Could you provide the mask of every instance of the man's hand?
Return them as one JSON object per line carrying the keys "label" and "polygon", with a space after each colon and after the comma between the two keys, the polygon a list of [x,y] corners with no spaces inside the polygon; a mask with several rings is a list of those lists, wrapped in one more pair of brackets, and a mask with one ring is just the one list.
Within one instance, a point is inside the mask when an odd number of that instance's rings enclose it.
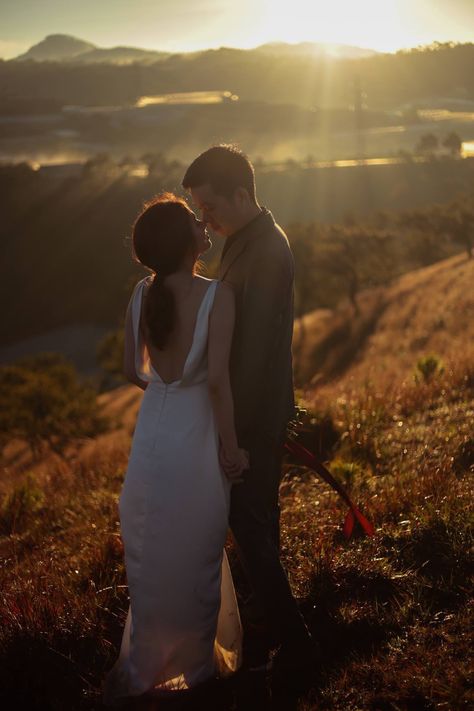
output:
{"label": "man's hand", "polygon": [[221,446],[219,449],[219,461],[223,471],[227,478],[233,483],[243,482],[242,473],[249,468],[249,459],[247,451],[239,448],[231,451],[227,451]]}

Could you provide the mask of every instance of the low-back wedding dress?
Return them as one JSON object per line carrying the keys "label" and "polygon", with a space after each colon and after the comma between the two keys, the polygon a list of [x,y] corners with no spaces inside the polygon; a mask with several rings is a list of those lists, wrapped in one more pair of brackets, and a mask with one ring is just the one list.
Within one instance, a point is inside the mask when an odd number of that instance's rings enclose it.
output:
{"label": "low-back wedding dress", "polygon": [[218,460],[218,435],[207,384],[207,357],[209,316],[218,282],[210,281],[198,311],[191,348],[186,359],[181,379],[166,384],[154,369],[139,326],[144,287],[151,277],[146,277],[136,284],[131,303],[133,331],[135,342],[135,366],[138,377],[148,382],[139,411],[124,482],[119,501],[119,509],[130,602],[118,659],[105,680],[103,698],[105,705],[120,705],[126,697],[192,687],[216,675],[226,676],[236,671],[241,663],[242,631],[234,587],[224,546],[227,534],[231,484],[221,471]]}

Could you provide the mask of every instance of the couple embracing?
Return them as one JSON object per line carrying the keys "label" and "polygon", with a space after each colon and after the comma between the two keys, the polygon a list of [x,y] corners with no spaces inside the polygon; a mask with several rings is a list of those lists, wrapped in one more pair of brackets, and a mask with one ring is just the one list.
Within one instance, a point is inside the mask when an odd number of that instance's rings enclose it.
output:
{"label": "couple embracing", "polygon": [[[279,510],[278,495],[285,430],[294,408],[291,353],[293,321],[293,260],[287,239],[268,210],[257,203],[253,168],[246,156],[233,146],[220,145],[203,152],[190,166],[182,180],[202,218],[198,220],[184,201],[169,193],[147,203],[133,226],[133,256],[152,273],[136,284],[126,314],[124,371],[128,379],[144,390],[119,503],[120,520],[130,601],[119,657],[105,680],[104,703],[119,706],[134,698],[160,696],[195,687],[214,678],[267,668],[273,649],[273,675],[299,674],[312,657],[313,642],[297,607],[279,556]],[[230,568],[224,547],[229,526],[252,593],[239,612]],[[210,247],[206,226],[225,238],[218,281],[196,274],[197,259]]]}

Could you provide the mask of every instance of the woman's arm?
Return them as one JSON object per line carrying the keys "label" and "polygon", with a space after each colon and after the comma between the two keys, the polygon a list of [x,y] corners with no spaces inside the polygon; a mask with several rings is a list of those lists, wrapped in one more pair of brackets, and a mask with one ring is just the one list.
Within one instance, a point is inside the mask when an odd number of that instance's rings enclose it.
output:
{"label": "woman's arm", "polygon": [[135,339],[133,330],[132,311],[133,293],[127,308],[125,320],[124,349],[123,371],[127,380],[144,390],[145,390],[148,384],[137,376],[135,365]]}
{"label": "woman's arm", "polygon": [[248,466],[248,460],[245,452],[238,447],[234,421],[233,402],[229,373],[229,363],[235,317],[235,302],[232,288],[224,282],[218,284],[212,311],[210,316],[208,352],[208,384],[211,401],[217,425],[221,448],[221,462],[227,476],[235,480]]}

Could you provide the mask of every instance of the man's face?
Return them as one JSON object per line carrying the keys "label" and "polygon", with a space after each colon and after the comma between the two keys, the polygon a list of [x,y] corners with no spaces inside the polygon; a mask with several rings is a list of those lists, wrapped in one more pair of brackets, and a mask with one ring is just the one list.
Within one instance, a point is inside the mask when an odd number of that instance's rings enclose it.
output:
{"label": "man's face", "polygon": [[209,184],[191,188],[190,191],[194,204],[201,213],[202,220],[215,232],[221,236],[226,237],[234,233],[239,227],[241,223],[241,211],[238,204],[231,198],[227,198],[221,195],[216,194]]}

